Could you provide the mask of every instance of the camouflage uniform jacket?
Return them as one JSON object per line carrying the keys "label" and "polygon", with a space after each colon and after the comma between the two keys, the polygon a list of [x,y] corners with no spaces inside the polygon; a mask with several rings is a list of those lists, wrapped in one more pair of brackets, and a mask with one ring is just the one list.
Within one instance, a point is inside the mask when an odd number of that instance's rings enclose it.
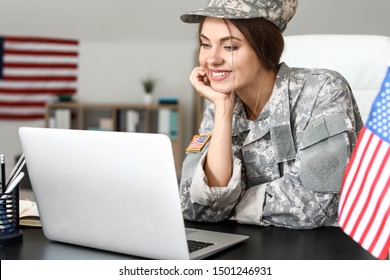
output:
{"label": "camouflage uniform jacket", "polygon": [[[306,229],[327,225],[337,225],[337,210],[342,176],[356,140],[356,136],[362,125],[362,121],[354,98],[347,82],[338,72],[322,69],[310,69],[290,68],[282,62],[279,70],[271,97],[255,121],[248,120],[242,102],[236,96],[232,124],[232,132],[233,169],[232,176],[227,186],[208,186],[203,166],[207,150],[207,145],[199,152],[188,153],[184,161],[180,189],[184,218],[190,220],[216,222],[228,219],[234,219],[241,223],[277,226]],[[206,109],[200,129],[200,134],[213,134],[214,105],[212,104]]]}

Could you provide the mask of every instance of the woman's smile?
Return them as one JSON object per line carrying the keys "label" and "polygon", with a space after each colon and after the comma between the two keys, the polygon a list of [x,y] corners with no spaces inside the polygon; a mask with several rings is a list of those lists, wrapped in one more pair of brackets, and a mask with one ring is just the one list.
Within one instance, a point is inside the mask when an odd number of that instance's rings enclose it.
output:
{"label": "woman's smile", "polygon": [[229,76],[232,71],[220,70],[210,70],[210,75],[209,75],[211,80],[216,81],[220,81],[225,79]]}

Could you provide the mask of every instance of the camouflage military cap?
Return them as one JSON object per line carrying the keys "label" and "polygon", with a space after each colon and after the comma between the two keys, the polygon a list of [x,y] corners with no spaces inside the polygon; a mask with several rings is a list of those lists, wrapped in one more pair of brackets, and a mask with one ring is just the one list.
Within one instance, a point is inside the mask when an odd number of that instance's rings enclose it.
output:
{"label": "camouflage military cap", "polygon": [[272,22],[283,32],[286,28],[287,24],[295,14],[298,3],[298,0],[210,0],[207,7],[184,14],[180,18],[183,22],[190,23],[199,23],[203,17],[213,17],[231,19],[240,19],[263,18]]}

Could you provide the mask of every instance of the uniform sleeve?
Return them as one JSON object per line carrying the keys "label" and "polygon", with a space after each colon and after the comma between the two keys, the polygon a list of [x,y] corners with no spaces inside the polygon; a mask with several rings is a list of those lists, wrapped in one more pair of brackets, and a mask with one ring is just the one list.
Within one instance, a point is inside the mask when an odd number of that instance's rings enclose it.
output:
{"label": "uniform sleeve", "polygon": [[282,177],[268,184],[266,188],[266,195],[262,218],[264,222],[277,226],[306,229],[337,224],[337,210],[342,179],[344,171],[355,143],[357,133],[360,128],[355,125],[361,123],[360,115],[358,115],[351,91],[344,79],[335,77],[327,79],[318,95],[307,124],[304,130],[297,133],[297,153],[294,161],[281,163],[285,172]]}
{"label": "uniform sleeve", "polygon": [[[233,171],[232,176],[227,186],[209,186],[206,176],[203,169],[204,162],[207,155],[207,145],[199,152],[191,152],[187,154],[183,163],[182,174],[180,185],[181,202],[183,214],[185,219],[195,221],[216,222],[228,219],[238,200],[244,187],[241,184],[241,160],[235,157],[233,159]],[[200,131],[202,133],[211,133],[212,129],[213,117],[211,108],[206,110]]]}

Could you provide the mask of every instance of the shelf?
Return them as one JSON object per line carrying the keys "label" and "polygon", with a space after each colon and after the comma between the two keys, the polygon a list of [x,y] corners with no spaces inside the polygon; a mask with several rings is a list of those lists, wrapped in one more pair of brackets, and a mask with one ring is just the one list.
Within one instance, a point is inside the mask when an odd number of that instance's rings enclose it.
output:
{"label": "shelf", "polygon": [[61,102],[57,103],[48,103],[46,106],[45,117],[46,127],[72,129],[121,131],[151,133],[162,133],[168,135],[171,139],[177,174],[180,175],[181,167],[184,151],[182,147],[183,141],[182,116],[182,111],[179,104],[156,104],[120,103],[96,103],[74,102]]}

